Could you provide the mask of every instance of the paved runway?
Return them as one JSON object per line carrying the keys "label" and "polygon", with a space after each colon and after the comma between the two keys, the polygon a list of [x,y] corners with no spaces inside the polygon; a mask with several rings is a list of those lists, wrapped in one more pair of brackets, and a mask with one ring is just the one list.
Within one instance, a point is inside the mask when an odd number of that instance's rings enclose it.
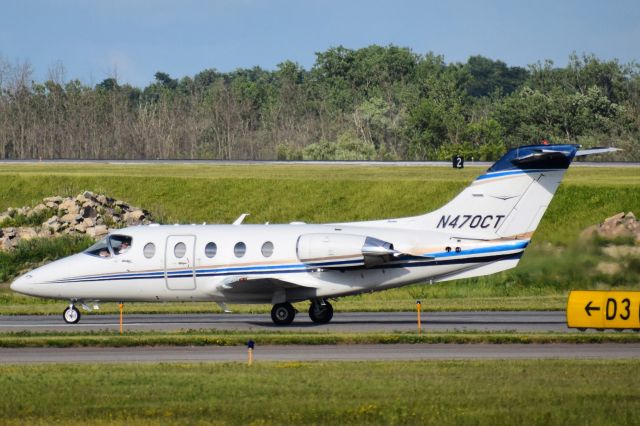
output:
{"label": "paved runway", "polygon": [[[378,344],[376,345],[325,345],[257,346],[254,352],[254,361],[357,361],[410,360],[520,359],[640,359],[640,344],[448,344],[398,344],[392,345]],[[123,348],[0,348],[0,364],[11,363],[107,363],[174,362],[247,361],[247,349],[241,346],[229,347],[209,346],[211,347],[145,347]]]}
{"label": "paved runway", "polygon": [[[344,313],[336,312],[331,323],[323,325],[314,324],[305,313],[300,312],[292,325],[284,327],[273,325],[269,314],[218,314],[124,315],[124,326],[126,330],[163,331],[172,331],[192,329],[247,330],[331,331],[340,332],[377,332],[410,331],[417,330],[417,314],[412,312]],[[423,331],[458,331],[462,330],[477,331],[566,332],[573,330],[566,327],[565,313],[561,311],[521,311],[517,312],[428,312],[422,314]],[[118,315],[83,315],[79,324],[68,325],[63,322],[61,315],[54,316],[0,316],[0,332],[8,332],[29,331],[33,332],[52,331],[85,331],[118,330]]]}

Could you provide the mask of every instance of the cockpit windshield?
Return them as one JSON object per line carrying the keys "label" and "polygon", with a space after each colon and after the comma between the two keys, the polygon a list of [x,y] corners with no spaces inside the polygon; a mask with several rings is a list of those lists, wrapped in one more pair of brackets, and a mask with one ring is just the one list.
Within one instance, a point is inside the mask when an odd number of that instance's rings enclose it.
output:
{"label": "cockpit windshield", "polygon": [[108,258],[122,254],[126,252],[130,249],[132,241],[131,237],[123,235],[112,235],[99,241],[87,249],[83,252],[90,255],[104,258]]}
{"label": "cockpit windshield", "polygon": [[90,247],[83,252],[86,254],[106,258],[111,256],[111,254],[108,245],[107,238],[105,238],[100,240]]}
{"label": "cockpit windshield", "polygon": [[128,236],[122,235],[113,235],[109,237],[109,244],[115,256],[116,255],[123,254],[129,250],[131,246],[132,238]]}

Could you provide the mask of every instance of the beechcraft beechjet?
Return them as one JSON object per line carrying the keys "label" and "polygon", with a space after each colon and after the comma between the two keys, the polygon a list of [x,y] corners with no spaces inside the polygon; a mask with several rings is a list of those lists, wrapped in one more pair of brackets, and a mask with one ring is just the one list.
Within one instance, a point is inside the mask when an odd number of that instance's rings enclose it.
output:
{"label": "beechcraft beechjet", "polygon": [[309,315],[314,323],[328,323],[334,315],[329,299],[404,286],[414,283],[432,283],[491,274],[516,267],[574,156],[614,151],[610,148],[579,151],[579,145],[535,145],[512,149],[447,204],[435,211],[420,216],[360,222],[322,224],[244,225],[241,217],[232,225],[147,225],[114,230],[105,238],[83,252],[50,263],[22,275],[11,284],[12,290],[27,295],[71,301],[62,315],[66,323],[78,323],[81,314],[75,305],[88,306],[99,302],[212,301],[220,303],[269,303],[273,305],[271,316],[275,325],[291,324],[297,312],[291,303],[310,300]]}

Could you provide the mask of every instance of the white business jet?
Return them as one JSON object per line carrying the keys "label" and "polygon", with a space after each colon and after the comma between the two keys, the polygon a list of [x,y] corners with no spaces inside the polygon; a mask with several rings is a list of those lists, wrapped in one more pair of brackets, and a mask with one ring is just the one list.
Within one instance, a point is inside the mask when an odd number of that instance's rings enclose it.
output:
{"label": "white business jet", "polygon": [[578,145],[536,145],[512,149],[452,200],[438,210],[420,216],[351,223],[260,225],[242,225],[243,214],[233,225],[147,225],[115,230],[84,252],[55,261],[20,276],[11,285],[12,290],[28,295],[71,301],[62,316],[67,323],[78,323],[81,314],[75,305],[88,306],[99,302],[170,301],[215,301],[224,307],[226,303],[269,303],[273,305],[271,316],[274,323],[284,325],[292,323],[297,312],[291,303],[310,300],[309,316],[314,323],[327,323],[332,319],[333,309],[328,299],[403,286],[414,283],[432,283],[491,274],[516,267],[565,173],[575,156],[613,151],[609,148],[578,151]]}

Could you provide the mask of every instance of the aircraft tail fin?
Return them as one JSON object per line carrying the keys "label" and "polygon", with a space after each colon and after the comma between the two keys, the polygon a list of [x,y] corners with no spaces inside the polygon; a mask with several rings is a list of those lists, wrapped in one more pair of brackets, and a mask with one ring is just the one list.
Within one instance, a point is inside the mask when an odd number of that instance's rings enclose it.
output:
{"label": "aircraft tail fin", "polygon": [[418,216],[368,222],[357,222],[350,225],[396,227],[445,232],[454,238],[472,240],[529,239],[537,227],[552,199],[565,173],[575,157],[618,151],[616,148],[600,148],[581,150],[579,145],[569,144],[523,146],[512,149],[508,152],[448,203],[433,212]]}
{"label": "aircraft tail fin", "polygon": [[578,151],[579,145],[534,145],[516,148],[509,151],[482,175],[447,204],[435,211],[415,218],[421,228],[452,233],[464,237],[490,240],[506,238],[528,238],[534,232],[551,201],[565,173]]}

